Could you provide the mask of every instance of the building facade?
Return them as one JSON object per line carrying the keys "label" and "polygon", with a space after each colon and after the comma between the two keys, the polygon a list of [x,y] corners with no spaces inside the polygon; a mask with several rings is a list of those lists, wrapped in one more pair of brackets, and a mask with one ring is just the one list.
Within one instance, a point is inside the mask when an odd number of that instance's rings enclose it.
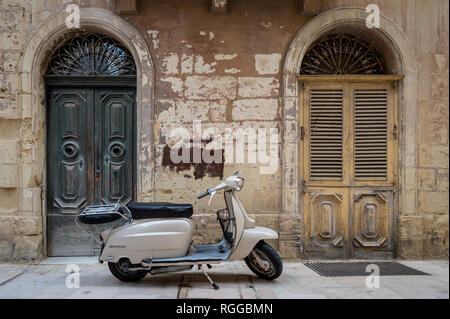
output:
{"label": "building facade", "polygon": [[[382,258],[427,259],[448,258],[448,180],[449,3],[445,0],[387,1],[337,0],[282,0],[193,0],[177,1],[135,0],[125,1],[1,0],[0,5],[0,261],[25,261],[51,256],[96,255],[98,247],[74,225],[74,215],[87,204],[128,200],[194,203],[196,227],[195,241],[201,243],[217,241],[221,233],[214,212],[224,207],[219,197],[208,206],[206,201],[195,201],[196,195],[239,169],[246,182],[238,196],[257,224],[275,229],[280,234],[275,246],[284,258]],[[179,152],[172,152],[181,140],[185,142]]]}

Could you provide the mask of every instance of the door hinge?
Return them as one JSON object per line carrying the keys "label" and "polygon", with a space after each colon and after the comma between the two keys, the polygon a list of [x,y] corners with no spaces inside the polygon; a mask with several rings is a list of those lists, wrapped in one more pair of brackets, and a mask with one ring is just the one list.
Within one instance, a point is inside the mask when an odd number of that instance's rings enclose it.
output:
{"label": "door hinge", "polygon": [[306,86],[305,82],[303,81],[301,81],[300,84],[301,89],[304,90]]}
{"label": "door hinge", "polygon": [[397,140],[398,133],[398,129],[397,125],[394,125],[393,130],[393,136],[394,140]]}
{"label": "door hinge", "polygon": [[305,130],[303,126],[300,128],[300,136],[301,140],[304,140],[305,132]]}

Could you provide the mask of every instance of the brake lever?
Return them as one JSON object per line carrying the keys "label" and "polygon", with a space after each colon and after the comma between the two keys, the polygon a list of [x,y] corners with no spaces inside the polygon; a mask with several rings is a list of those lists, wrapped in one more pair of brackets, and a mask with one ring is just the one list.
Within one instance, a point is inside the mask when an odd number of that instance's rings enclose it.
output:
{"label": "brake lever", "polygon": [[211,201],[215,195],[217,191],[214,191],[210,193],[210,198],[208,202],[208,206],[210,206]]}

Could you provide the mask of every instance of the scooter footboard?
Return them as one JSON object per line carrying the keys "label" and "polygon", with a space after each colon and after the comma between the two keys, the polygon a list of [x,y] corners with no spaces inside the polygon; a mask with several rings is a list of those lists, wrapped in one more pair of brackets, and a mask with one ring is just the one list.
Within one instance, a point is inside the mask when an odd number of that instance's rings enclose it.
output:
{"label": "scooter footboard", "polygon": [[263,227],[256,227],[249,229],[245,229],[239,242],[228,260],[241,260],[248,256],[253,249],[259,241],[266,239],[278,239],[278,234],[271,229]]}

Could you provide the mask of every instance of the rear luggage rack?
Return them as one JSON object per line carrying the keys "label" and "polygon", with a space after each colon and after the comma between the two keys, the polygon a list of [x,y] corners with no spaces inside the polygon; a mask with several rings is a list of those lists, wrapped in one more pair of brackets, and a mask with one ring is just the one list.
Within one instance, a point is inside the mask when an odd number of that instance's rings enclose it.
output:
{"label": "rear luggage rack", "polygon": [[132,218],[132,215],[128,208],[125,204],[120,203],[119,199],[115,204],[101,205],[91,205],[84,208],[75,218],[75,224],[85,231],[88,235],[101,245],[104,244],[94,236],[91,231],[82,226],[81,223],[83,224],[94,225],[95,228],[97,224],[111,223],[118,220],[122,218],[127,222],[131,222]]}

